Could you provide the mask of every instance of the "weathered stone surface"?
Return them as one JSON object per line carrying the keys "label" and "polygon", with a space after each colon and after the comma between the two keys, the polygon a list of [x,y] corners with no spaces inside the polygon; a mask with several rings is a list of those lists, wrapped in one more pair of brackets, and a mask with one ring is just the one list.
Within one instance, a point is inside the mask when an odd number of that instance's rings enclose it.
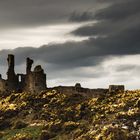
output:
{"label": "weathered stone surface", "polygon": [[10,54],[9,54],[7,59],[8,63],[8,71],[12,71],[13,73],[14,69],[14,55]]}
{"label": "weathered stone surface", "polygon": [[29,58],[26,59],[26,74],[15,74],[14,65],[15,67],[14,56],[15,55],[9,54],[7,59],[8,63],[7,80],[3,79],[2,78],[0,74],[0,92],[4,92],[8,90],[11,91],[19,91],[38,92],[46,89],[46,74],[45,74],[43,69],[42,69],[41,65],[36,66],[34,69],[34,71],[31,71],[32,66],[33,62],[33,60]]}
{"label": "weathered stone surface", "polygon": [[24,88],[25,91],[38,92],[46,89],[46,74],[45,74],[43,69],[42,69],[41,65],[37,65],[34,69],[34,71],[30,71],[29,74],[28,72],[25,78],[25,82],[26,84]]}
{"label": "weathered stone surface", "polygon": [[12,91],[12,90],[16,90],[18,85],[18,77],[15,73],[14,67],[15,65],[14,55],[10,54],[9,54],[7,59],[8,63],[8,64],[7,79],[5,83],[5,85],[6,89]]}
{"label": "weathered stone surface", "polygon": [[31,72],[32,65],[34,61],[28,57],[26,60],[26,72],[27,74]]}
{"label": "weathered stone surface", "polygon": [[15,74],[14,67],[14,62],[15,64],[14,59],[14,55],[10,54],[9,54],[7,59],[8,63],[8,68],[7,75],[8,81],[13,81],[18,80],[15,78],[17,78]]}
{"label": "weathered stone surface", "polygon": [[34,68],[34,72],[43,72],[43,70],[41,66],[42,65],[38,65]]}

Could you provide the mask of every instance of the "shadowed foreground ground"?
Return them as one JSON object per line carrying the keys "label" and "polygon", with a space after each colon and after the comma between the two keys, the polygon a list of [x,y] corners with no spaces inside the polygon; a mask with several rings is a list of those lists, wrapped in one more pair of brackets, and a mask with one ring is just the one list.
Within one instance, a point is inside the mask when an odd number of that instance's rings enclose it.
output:
{"label": "shadowed foreground ground", "polygon": [[26,93],[13,93],[10,95],[0,96],[0,140],[64,140],[126,140],[136,140],[140,139],[140,91],[127,91],[124,93],[119,92],[117,93],[107,93],[103,95],[96,97],[90,97],[76,93],[70,94],[59,93],[56,90],[46,91],[36,94]]}

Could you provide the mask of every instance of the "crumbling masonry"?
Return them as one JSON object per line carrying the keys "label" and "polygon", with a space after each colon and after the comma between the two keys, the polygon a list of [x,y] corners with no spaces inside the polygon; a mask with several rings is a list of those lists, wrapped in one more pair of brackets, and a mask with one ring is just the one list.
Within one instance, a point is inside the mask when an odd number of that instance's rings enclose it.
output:
{"label": "crumbling masonry", "polygon": [[0,74],[0,92],[11,91],[18,91],[23,92],[21,91],[35,92],[39,92],[46,89],[46,74],[45,74],[43,69],[42,69],[41,65],[36,66],[32,72],[31,70],[33,62],[33,60],[29,58],[26,59],[26,74],[16,74],[14,69],[15,63],[14,59],[14,55],[10,54],[9,54],[7,59],[8,63],[7,80],[1,78],[3,77]]}

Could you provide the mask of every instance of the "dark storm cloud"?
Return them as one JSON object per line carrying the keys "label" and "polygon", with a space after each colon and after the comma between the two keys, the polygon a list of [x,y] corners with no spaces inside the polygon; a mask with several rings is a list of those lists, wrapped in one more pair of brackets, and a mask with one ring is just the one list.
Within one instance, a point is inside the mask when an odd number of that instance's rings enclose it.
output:
{"label": "dark storm cloud", "polygon": [[94,55],[120,55],[135,54],[139,54],[140,52],[140,42],[139,38],[140,34],[140,18],[139,20],[140,14],[140,1],[138,0],[132,0],[124,1],[126,0],[115,3],[108,7],[98,11],[95,15],[95,19],[99,21],[95,24],[91,24],[87,26],[83,27],[82,27],[72,32],[76,35],[83,36],[88,36],[92,37],[96,36],[98,38],[94,39],[91,39],[90,44],[91,45],[95,46],[91,48],[96,48],[93,54]]}
{"label": "dark storm cloud", "polygon": [[[3,50],[0,52],[1,60],[5,60],[7,56],[8,52],[9,53],[15,54],[16,58],[16,63],[19,64],[23,63],[28,56],[35,59],[36,60],[38,60],[56,65],[62,69],[65,68],[74,68],[82,66],[94,66],[101,63],[105,58],[111,55],[122,55],[135,54],[139,54],[140,52],[140,48],[136,45],[140,44],[138,40],[139,35],[140,31],[138,29],[137,32],[138,37],[132,40],[130,36],[129,37],[127,32],[125,36],[126,40],[125,45],[118,36],[114,37],[116,38],[115,40],[113,36],[112,38],[100,38],[96,39],[92,38],[86,41],[79,42],[69,42],[62,44],[57,44],[45,45],[39,48],[26,47],[14,49],[15,50]],[[1,63],[2,65],[2,61],[0,61]],[[134,45],[133,46],[133,47],[130,46]]]}
{"label": "dark storm cloud", "polygon": [[98,23],[91,25],[93,24],[91,24],[87,26],[81,27],[73,32],[76,35],[87,36],[98,35],[102,35],[115,34],[119,32],[117,31],[122,31],[128,29],[134,28],[132,27],[139,28],[140,22],[139,18],[140,14],[140,1],[138,0],[129,0],[125,1],[126,0],[119,2],[111,5],[111,6],[108,7],[97,11],[93,19],[98,21]]}
{"label": "dark storm cloud", "polygon": [[74,11],[71,15],[69,19],[71,21],[73,21],[80,22],[93,20],[93,13],[92,12],[88,12],[86,11],[82,13],[77,13],[79,12]]}
{"label": "dark storm cloud", "polygon": [[[80,28],[73,32],[76,35],[83,35],[90,36],[89,40],[85,40],[80,42],[68,42],[61,44],[55,44],[45,45],[39,48],[25,47],[12,50],[4,50],[0,52],[1,58],[3,61],[7,53],[12,53],[16,55],[17,64],[22,64],[27,56],[31,57],[35,59],[35,60],[39,60],[51,64],[56,65],[60,68],[74,68],[84,66],[94,66],[102,62],[110,56],[119,55],[117,56],[136,54],[140,54],[140,43],[139,39],[140,33],[140,22],[139,18],[140,12],[140,2],[137,0],[125,0],[123,1],[115,2],[106,8],[97,11],[94,17],[94,19],[99,21],[95,24],[92,24],[88,26]],[[81,3],[86,4],[87,1],[81,1]],[[81,22],[81,19],[81,14],[79,18]],[[5,63],[1,61],[1,65]],[[94,38],[95,35],[98,38]],[[89,17],[88,13],[86,16]],[[72,1],[73,5],[75,3]]]}
{"label": "dark storm cloud", "polygon": [[103,20],[116,20],[114,21],[123,20],[125,18],[127,18],[131,16],[132,15],[134,15],[140,13],[140,1],[138,0],[122,0],[122,1],[111,5],[111,6],[98,11],[95,16],[95,18]]}
{"label": "dark storm cloud", "polygon": [[19,27],[30,26],[38,26],[46,24],[54,23],[55,24],[64,21],[66,21],[71,13],[76,10],[76,11],[81,12],[91,8],[94,8],[91,10],[96,10],[96,3],[98,3],[94,0],[69,0],[23,0],[25,1],[19,0],[0,0],[0,27],[10,28],[15,27],[15,28]]}
{"label": "dark storm cloud", "polygon": [[[4,50],[0,51],[1,61],[0,60],[1,65],[3,65],[7,64],[6,61],[5,61],[8,54],[14,54],[16,57],[16,64],[18,64],[18,65],[25,62],[26,57],[30,57],[34,59],[35,60],[37,60],[49,63],[56,65],[58,65],[57,68],[60,69],[67,68],[71,67],[71,68],[83,66],[87,66],[99,64],[104,58],[105,57],[99,56],[99,57],[92,55],[92,52],[94,48],[91,48],[89,41],[85,41],[81,42],[69,42],[62,44],[57,44],[45,45],[39,48],[26,47],[13,49],[14,50]],[[84,50],[88,49],[87,50],[87,51]]]}
{"label": "dark storm cloud", "polygon": [[[81,43],[82,42],[76,43],[78,42],[70,42],[68,43],[47,46],[43,46],[39,48],[26,47],[14,49],[12,50],[4,50],[0,51],[0,64],[2,68],[3,66],[6,71],[7,69],[7,55],[10,54],[14,54],[15,56],[16,72],[25,72],[25,66],[26,58],[29,57],[33,59],[35,63],[35,65],[42,65],[45,71],[49,76],[47,77],[51,80],[52,79],[56,79],[62,77],[66,77],[72,79],[76,77],[77,80],[83,78],[98,78],[105,74],[106,76],[107,74],[102,68],[94,73],[80,69],[83,67],[95,66],[101,63],[105,58],[101,56],[92,56],[89,52],[85,52],[86,46],[85,42]],[[2,75],[4,75],[4,78],[6,72],[1,70]],[[83,49],[80,51],[78,50]]]}

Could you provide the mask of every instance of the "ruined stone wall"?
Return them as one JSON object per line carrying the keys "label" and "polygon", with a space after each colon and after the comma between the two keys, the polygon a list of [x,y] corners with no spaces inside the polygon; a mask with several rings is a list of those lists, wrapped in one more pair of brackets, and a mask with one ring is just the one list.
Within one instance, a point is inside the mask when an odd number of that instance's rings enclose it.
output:
{"label": "ruined stone wall", "polygon": [[105,94],[108,93],[109,90],[107,89],[94,89],[84,88],[80,86],[77,86],[77,84],[74,86],[60,86],[52,88],[52,89],[56,90],[61,93],[68,94],[75,94],[76,93],[84,95],[90,97],[97,97],[101,94]]}
{"label": "ruined stone wall", "polygon": [[5,91],[7,89],[7,85],[8,85],[6,80],[2,79],[0,79],[0,93]]}
{"label": "ruined stone wall", "polygon": [[125,86],[123,85],[109,85],[109,92],[124,91],[125,90]]}
{"label": "ruined stone wall", "polygon": [[46,82],[45,78],[46,80],[46,75],[45,74],[41,75],[37,73],[33,72],[30,73],[30,74],[26,76],[25,83],[25,88],[23,90],[32,92],[36,92],[44,90],[46,90]]}
{"label": "ruined stone wall", "polygon": [[18,87],[17,88],[18,92],[22,92],[24,87],[25,87],[25,79],[26,75],[24,74],[17,74],[18,78]]}
{"label": "ruined stone wall", "polygon": [[36,66],[34,70],[35,71],[31,71],[32,66],[33,62],[33,60],[29,58],[26,59],[26,74],[15,74],[14,66],[15,67],[14,55],[10,54],[9,54],[7,59],[8,63],[7,80],[2,79],[1,74],[0,77],[0,90],[1,92],[8,91],[20,91],[35,92],[39,92],[43,90],[46,90],[46,75],[40,65]]}
{"label": "ruined stone wall", "polygon": [[33,72],[30,71],[26,76],[25,81],[25,86],[24,90],[27,91],[35,92],[39,92],[43,90],[46,90],[46,75],[41,67],[42,66],[36,66]]}

